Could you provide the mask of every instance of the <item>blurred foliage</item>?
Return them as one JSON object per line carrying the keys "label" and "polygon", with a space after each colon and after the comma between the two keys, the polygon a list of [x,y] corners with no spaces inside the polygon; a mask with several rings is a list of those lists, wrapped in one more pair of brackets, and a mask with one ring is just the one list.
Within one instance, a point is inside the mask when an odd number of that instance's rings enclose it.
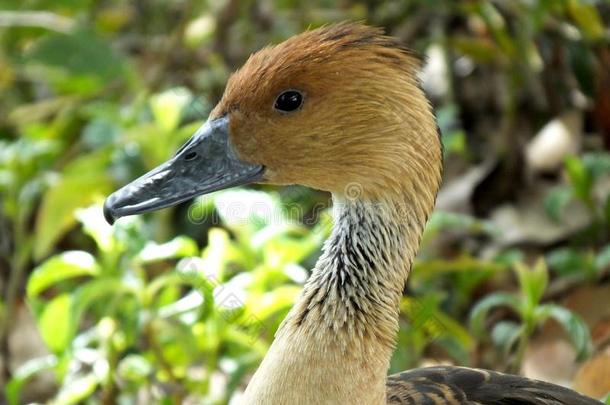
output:
{"label": "blurred foliage", "polygon": [[[438,211],[430,219],[420,254],[401,305],[401,327],[391,372],[415,366],[430,358],[466,365],[519,370],[525,349],[540,324],[550,317],[562,324],[583,359],[591,350],[588,330],[579,317],[551,300],[558,286],[608,281],[610,274],[610,120],[610,4],[601,0],[527,1],[440,0],[326,1],[146,1],[4,0],[0,14],[0,160],[0,333],[1,383],[8,403],[51,400],[58,404],[95,403],[225,403],[242,388],[264,355],[276,330],[307,277],[331,225],[328,196],[298,187],[228,191],[141,218],[122,220],[113,229],[104,223],[99,207],[106,194],[168,158],[203,121],[219,97],[230,72],[256,50],[270,42],[278,42],[309,27],[347,19],[383,26],[430,60],[421,80],[436,108],[445,148],[447,188],[469,170],[491,160],[491,170],[473,187],[466,210]],[[546,189],[541,208],[550,221],[561,228],[578,212],[585,211],[586,223],[551,244],[501,243],[508,230],[494,222],[494,209],[526,199],[533,189]],[[561,167],[550,173],[527,173],[523,149],[542,126],[569,109],[584,115],[582,147],[563,155]],[[48,355],[15,361],[9,337],[24,303],[32,314]],[[50,374],[50,394],[37,394],[33,381]]]}
{"label": "blurred foliage", "polygon": [[[519,282],[520,295],[498,292],[490,294],[475,304],[470,315],[471,329],[479,336],[483,335],[485,330],[485,318],[494,307],[503,306],[508,307],[519,315],[519,322],[509,321],[503,321],[496,323],[490,333],[492,339],[495,345],[499,347],[506,356],[515,351],[514,367],[510,371],[518,372],[530,338],[538,325],[550,318],[555,319],[567,332],[577,352],[577,358],[584,359],[589,356],[592,349],[588,328],[582,319],[568,310],[560,306],[552,304],[541,304],[541,300],[548,284],[548,272],[544,261],[539,260],[531,270],[521,263],[516,263],[514,268]],[[514,346],[518,346],[516,350],[512,350]]]}

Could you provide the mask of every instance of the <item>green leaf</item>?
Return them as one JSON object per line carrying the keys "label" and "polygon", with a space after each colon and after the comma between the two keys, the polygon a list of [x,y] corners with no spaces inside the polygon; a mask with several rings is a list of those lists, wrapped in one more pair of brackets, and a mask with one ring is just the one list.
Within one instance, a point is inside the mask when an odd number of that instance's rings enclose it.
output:
{"label": "green leaf", "polygon": [[528,310],[534,308],[540,301],[548,283],[548,271],[544,261],[541,257],[536,263],[533,268],[528,268],[524,263],[516,263],[514,267],[516,273],[519,281],[521,292],[525,297]]}
{"label": "green leaf", "polygon": [[277,194],[251,190],[241,189],[235,189],[221,192],[214,195],[214,200],[215,206],[223,222],[232,230],[240,234],[244,238],[248,239],[252,233],[262,229],[266,226],[273,224],[281,224],[287,221],[286,217]]}
{"label": "green leaf", "polygon": [[610,175],[610,153],[604,152],[591,152],[583,155],[582,162],[587,171],[590,175],[593,180],[596,180],[605,175]]}
{"label": "green leaf", "polygon": [[51,369],[57,365],[57,357],[53,355],[47,355],[49,356],[40,357],[29,360],[21,365],[15,370],[11,379],[5,388],[5,394],[9,405],[16,405],[20,404],[20,396],[22,389],[29,379],[33,377],[40,372]]}
{"label": "green leaf", "polygon": [[110,179],[104,171],[109,161],[109,151],[103,151],[82,156],[73,161],[64,168],[64,173],[57,183],[50,187],[43,198],[36,222],[36,229],[35,258],[40,259],[49,252],[53,245],[69,228],[75,224],[75,218],[74,214],[77,208],[84,207],[108,194],[113,187]]}
{"label": "green leaf", "polygon": [[589,255],[571,248],[559,248],[552,251],[547,255],[546,259],[550,268],[557,274],[562,276],[571,275],[576,275],[580,276],[584,275],[588,275],[594,271]]}
{"label": "green leaf", "polygon": [[582,1],[576,0],[568,0],[568,10],[572,18],[576,23],[587,39],[592,40],[597,40],[603,38],[605,31],[604,24],[595,6],[590,4],[586,4]]}
{"label": "green leaf", "polygon": [[150,100],[150,104],[153,115],[156,122],[164,131],[171,132],[178,128],[184,108],[186,107],[192,98],[191,93],[185,88],[180,87],[169,89],[162,93],[152,96]]}
{"label": "green leaf", "polygon": [[193,256],[198,255],[198,248],[196,242],[190,238],[185,236],[178,236],[168,242],[162,244],[158,244],[152,241],[149,241],[138,255],[138,257],[142,262],[147,263],[163,260]]}
{"label": "green leaf", "polygon": [[135,287],[117,278],[105,277],[103,278],[99,277],[91,280],[83,284],[75,290],[72,296],[73,303],[72,314],[73,322],[77,325],[87,309],[93,304],[97,302],[111,302],[112,300],[119,299],[126,295],[138,296],[138,292]]}
{"label": "green leaf", "polygon": [[511,269],[514,264],[523,260],[523,256],[524,254],[521,250],[517,248],[512,248],[514,249],[509,249],[500,253],[494,258],[494,262],[507,267]]}
{"label": "green leaf", "polygon": [[85,208],[80,208],[75,210],[75,216],[82,225],[85,234],[89,235],[96,242],[97,248],[103,252],[110,252],[115,246],[116,242],[114,236],[114,230],[113,226],[109,225],[104,218],[102,207],[101,203],[97,203]]}
{"label": "green leaf", "polygon": [[485,321],[490,310],[496,307],[506,306],[519,313],[520,306],[520,302],[518,298],[511,294],[499,292],[498,293],[494,293],[487,296],[478,302],[473,308],[470,314],[470,327],[474,334],[481,336],[486,328]]}
{"label": "green leaf", "polygon": [[99,267],[94,257],[87,252],[81,251],[66,251],[49,259],[39,266],[35,268],[28,281],[27,286],[27,291],[28,297],[32,298],[36,296],[46,289],[62,281],[73,278],[84,276],[94,276],[99,274]]}
{"label": "green leaf", "polygon": [[428,239],[443,231],[453,230],[464,231],[475,234],[494,235],[498,235],[500,231],[492,222],[478,219],[469,215],[438,211],[433,213],[427,223],[424,235],[424,239]]}
{"label": "green leaf", "polygon": [[143,356],[135,354],[130,354],[121,360],[118,366],[117,372],[119,377],[125,380],[138,384],[144,383],[149,375],[153,373],[154,369],[150,362]]}
{"label": "green leaf", "polygon": [[87,399],[90,398],[97,388],[98,381],[94,374],[89,374],[78,378],[77,378],[62,386],[53,403],[57,404],[66,405],[78,404]]}
{"label": "green leaf", "polygon": [[145,291],[145,305],[150,305],[154,300],[156,295],[162,290],[168,287],[183,285],[189,286],[196,290],[200,295],[198,296],[188,296],[183,299],[159,309],[160,316],[172,316],[194,308],[189,305],[189,302],[197,302],[200,312],[201,318],[205,319],[213,309],[214,298],[213,293],[215,288],[220,285],[218,280],[212,278],[208,278],[195,270],[185,269],[180,271],[166,274],[158,277],[149,284]]}
{"label": "green leaf", "polygon": [[544,200],[544,208],[546,213],[552,220],[557,221],[561,220],[561,215],[569,202],[572,196],[572,192],[570,188],[564,186],[560,186],[552,189],[549,193]]}
{"label": "green leaf", "polygon": [[589,201],[591,198],[592,178],[581,160],[575,156],[568,156],[565,161],[565,166],[574,191],[574,194],[583,201]]}
{"label": "green leaf", "polygon": [[82,131],[82,138],[85,145],[91,149],[94,149],[111,145],[120,135],[120,127],[109,119],[101,118],[92,120]]}
{"label": "green leaf", "polygon": [[548,304],[537,307],[535,313],[536,320],[544,320],[551,317],[557,321],[566,331],[571,341],[577,352],[577,360],[581,361],[589,357],[592,351],[592,345],[590,333],[587,325],[580,317],[571,311],[563,307],[552,304]]}
{"label": "green leaf", "polygon": [[502,350],[505,356],[508,355],[521,335],[524,331],[524,326],[512,321],[501,321],[494,325],[491,333],[491,337],[494,344]]}
{"label": "green leaf", "polygon": [[122,61],[114,52],[107,42],[90,31],[78,31],[70,34],[63,34],[59,33],[43,37],[26,56],[27,65],[32,74],[50,82],[58,89],[63,91],[86,94],[94,93],[103,88],[106,84],[114,81],[122,75],[123,69]]}
{"label": "green leaf", "polygon": [[49,349],[56,354],[60,354],[68,348],[75,333],[75,325],[73,317],[72,307],[73,301],[71,296],[67,294],[61,294],[47,303],[38,320],[38,326],[42,336],[43,340]]}
{"label": "green leaf", "polygon": [[429,333],[432,338],[437,339],[443,336],[451,337],[454,341],[458,342],[461,348],[471,350],[475,343],[473,337],[468,332],[465,327],[453,318],[440,310],[439,310],[434,313]]}

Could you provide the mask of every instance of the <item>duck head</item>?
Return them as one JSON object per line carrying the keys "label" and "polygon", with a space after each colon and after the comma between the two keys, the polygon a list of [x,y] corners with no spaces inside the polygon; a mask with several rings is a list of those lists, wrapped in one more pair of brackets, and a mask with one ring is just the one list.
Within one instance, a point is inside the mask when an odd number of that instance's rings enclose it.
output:
{"label": "duck head", "polygon": [[367,199],[377,199],[387,195],[418,190],[432,204],[440,181],[441,150],[436,123],[430,106],[418,83],[419,60],[393,38],[384,36],[382,30],[355,23],[341,23],[302,33],[276,46],[265,48],[251,56],[242,68],[232,75],[221,100],[211,113],[207,121],[170,160],[112,194],[105,202],[104,212],[109,223],[122,216],[138,214],[170,206],[199,195],[247,183],[300,184],[342,195]]}

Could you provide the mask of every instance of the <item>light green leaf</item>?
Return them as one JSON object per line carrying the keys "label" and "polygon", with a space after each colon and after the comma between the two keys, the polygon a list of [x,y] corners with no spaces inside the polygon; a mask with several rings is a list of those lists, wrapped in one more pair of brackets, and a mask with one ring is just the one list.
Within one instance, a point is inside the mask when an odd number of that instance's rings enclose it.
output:
{"label": "light green leaf", "polygon": [[185,88],[179,87],[166,90],[165,92],[152,96],[150,100],[150,104],[153,115],[156,122],[164,131],[170,132],[175,130],[178,126],[180,122],[184,108],[187,106],[192,97],[191,93]]}
{"label": "light green leaf", "polygon": [[122,359],[119,364],[117,372],[119,377],[128,381],[136,383],[143,383],[146,379],[154,370],[154,369],[150,362],[143,356],[135,354],[131,354]]}
{"label": "light green leaf", "polygon": [[595,259],[595,266],[598,271],[600,271],[609,267],[610,267],[610,244],[600,250],[597,255]]}
{"label": "light green leaf", "polygon": [[98,381],[93,373],[77,378],[63,385],[56,397],[53,403],[59,405],[68,405],[77,404],[91,397],[97,387]]}
{"label": "light green leaf", "polygon": [[590,40],[597,40],[603,38],[605,31],[604,24],[595,6],[578,0],[568,0],[568,11],[586,38]]}
{"label": "light green leaf", "polygon": [[494,325],[491,333],[491,337],[494,345],[498,347],[503,351],[505,355],[509,354],[511,349],[515,344],[524,330],[524,326],[512,321],[501,321]]}
{"label": "light green leaf", "polygon": [[486,328],[485,321],[490,310],[496,307],[506,306],[517,312],[519,312],[521,304],[517,297],[511,294],[499,292],[498,293],[494,293],[487,296],[481,300],[475,305],[470,314],[470,327],[474,334],[481,336]]}
{"label": "light green leaf", "polygon": [[201,46],[203,42],[208,42],[214,37],[214,33],[216,29],[216,18],[211,14],[204,14],[190,21],[186,27],[184,35],[184,41],[187,46],[191,48],[195,48]]}
{"label": "light green leaf", "polygon": [[516,273],[519,281],[521,291],[525,297],[528,310],[530,310],[539,303],[546,288],[548,283],[548,271],[544,261],[541,257],[531,269],[522,263],[516,263],[514,267]]}
{"label": "light green leaf", "polygon": [[74,212],[78,208],[86,206],[108,194],[112,187],[111,181],[104,171],[109,161],[109,154],[106,150],[96,153],[85,155],[76,159],[64,168],[63,175],[56,184],[50,187],[43,198],[36,222],[36,231],[35,256],[38,260],[48,253],[55,243],[75,222]]}
{"label": "light green leaf", "polygon": [[273,292],[265,292],[261,294],[251,294],[247,296],[246,306],[250,312],[263,321],[269,319],[276,315],[281,311],[287,311],[294,303],[296,298],[300,292],[302,288],[292,285],[283,285],[273,290]]}
{"label": "light green leaf", "polygon": [[216,209],[224,223],[233,230],[240,233],[256,231],[271,224],[281,224],[287,221],[281,205],[281,202],[276,194],[244,189],[237,189],[220,192],[214,195],[214,201]]}
{"label": "light green leaf", "polygon": [[184,285],[189,286],[196,290],[201,295],[197,296],[192,296],[188,299],[183,301],[182,300],[161,308],[159,312],[161,316],[172,316],[180,313],[186,310],[190,310],[189,303],[195,300],[198,304],[202,318],[205,319],[213,309],[214,296],[213,295],[214,289],[219,285],[219,281],[212,278],[207,278],[201,273],[191,270],[185,270],[176,272],[165,274],[152,281],[147,287],[145,291],[145,305],[150,305],[160,291],[167,287]]}
{"label": "light green leaf", "polygon": [[138,257],[142,262],[147,263],[162,260],[185,257],[198,255],[198,248],[196,242],[190,238],[185,236],[178,236],[170,241],[162,244],[158,244],[152,241],[149,241],[138,255]]}
{"label": "light green leaf", "polygon": [[69,346],[74,335],[75,331],[75,325],[73,317],[72,307],[73,301],[71,296],[67,294],[61,294],[47,303],[38,320],[38,326],[44,342],[51,351],[57,354],[64,352]]}
{"label": "light green leaf", "polygon": [[26,56],[27,68],[33,75],[40,76],[53,84],[60,90],[85,94],[90,94],[99,90],[108,83],[112,82],[121,77],[123,70],[122,62],[106,41],[91,32],[81,30],[68,34],[55,34],[43,37]]}
{"label": "light green leaf", "polygon": [[414,266],[413,277],[414,280],[427,280],[435,278],[442,274],[463,273],[471,277],[474,272],[491,274],[505,269],[505,265],[495,262],[482,260],[468,255],[461,255],[450,260],[442,259],[417,260]]}
{"label": "light green leaf", "polygon": [[575,156],[568,156],[565,161],[565,167],[576,196],[584,201],[590,200],[592,184],[592,178],[581,160]]}
{"label": "light green leaf", "polygon": [[547,261],[551,269],[557,274],[564,276],[572,276],[576,275],[583,276],[589,275],[595,271],[591,262],[590,254],[576,250],[572,248],[565,247],[552,250],[547,256]]}
{"label": "light green leaf", "polygon": [[540,320],[544,320],[551,316],[554,319],[566,330],[571,341],[577,352],[577,360],[581,361],[589,357],[592,351],[592,345],[590,333],[587,325],[578,315],[563,307],[552,304],[546,304],[536,308],[535,317]]}
{"label": "light green leaf", "polygon": [[75,211],[75,216],[81,224],[85,233],[94,239],[98,248],[104,252],[110,252],[115,245],[115,242],[113,232],[113,226],[107,223],[104,217],[101,202],[92,205],[86,208],[80,208]]}
{"label": "light green leaf", "polygon": [[453,318],[442,311],[439,310],[435,312],[431,321],[429,321],[430,326],[429,331],[429,336],[434,339],[438,339],[442,336],[448,336],[458,342],[461,348],[469,350],[474,346],[474,340],[465,327]]}
{"label": "light green leaf", "polygon": [[72,296],[73,304],[72,317],[75,324],[79,323],[81,318],[90,305],[98,301],[108,302],[114,299],[120,299],[126,295],[138,296],[136,288],[117,278],[101,277],[90,280],[76,289]]}
{"label": "light green leaf", "polygon": [[39,266],[35,268],[28,281],[27,286],[27,291],[28,297],[32,298],[36,296],[46,289],[62,281],[72,278],[84,276],[94,276],[99,274],[100,269],[95,259],[90,253],[82,251],[66,251],[49,259]]}
{"label": "light green leaf", "polygon": [[559,221],[564,210],[568,203],[569,203],[572,196],[572,192],[569,187],[559,186],[560,187],[553,188],[545,198],[544,201],[544,206],[545,212],[551,219],[555,221]]}
{"label": "light green leaf", "polygon": [[424,234],[424,239],[426,240],[438,234],[439,232],[451,230],[464,231],[474,234],[494,235],[498,235],[500,231],[494,224],[489,221],[481,220],[471,216],[463,214],[437,211],[433,213],[427,223]]}
{"label": "light green leaf", "polygon": [[592,152],[582,155],[582,161],[584,166],[590,174],[593,180],[596,180],[605,175],[610,174],[610,153],[604,152]]}
{"label": "light green leaf", "polygon": [[5,388],[5,393],[9,405],[16,405],[20,404],[20,396],[22,389],[29,379],[33,377],[40,372],[51,369],[57,365],[57,357],[53,355],[47,355],[49,356],[40,357],[29,360],[20,366],[14,371],[13,376]]}

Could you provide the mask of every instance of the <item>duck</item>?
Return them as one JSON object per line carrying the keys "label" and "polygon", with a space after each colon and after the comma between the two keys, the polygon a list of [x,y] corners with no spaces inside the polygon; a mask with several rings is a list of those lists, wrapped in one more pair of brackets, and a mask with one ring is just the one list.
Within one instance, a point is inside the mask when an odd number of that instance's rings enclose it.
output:
{"label": "duck", "polygon": [[453,366],[427,367],[387,376],[399,326],[399,304],[428,218],[433,209],[442,178],[443,156],[440,135],[433,109],[417,79],[422,63],[415,53],[382,30],[359,22],[343,22],[308,30],[274,46],[268,46],[255,53],[229,79],[222,98],[196,133],[166,162],[111,194],[104,203],[103,213],[110,224],[121,217],[160,209],[218,190],[253,183],[284,185],[298,184],[332,193],[334,227],[298,299],[280,326],[267,353],[246,388],[241,401],[245,404],[536,404],[594,405],[597,401],[557,385],[493,371]]}

